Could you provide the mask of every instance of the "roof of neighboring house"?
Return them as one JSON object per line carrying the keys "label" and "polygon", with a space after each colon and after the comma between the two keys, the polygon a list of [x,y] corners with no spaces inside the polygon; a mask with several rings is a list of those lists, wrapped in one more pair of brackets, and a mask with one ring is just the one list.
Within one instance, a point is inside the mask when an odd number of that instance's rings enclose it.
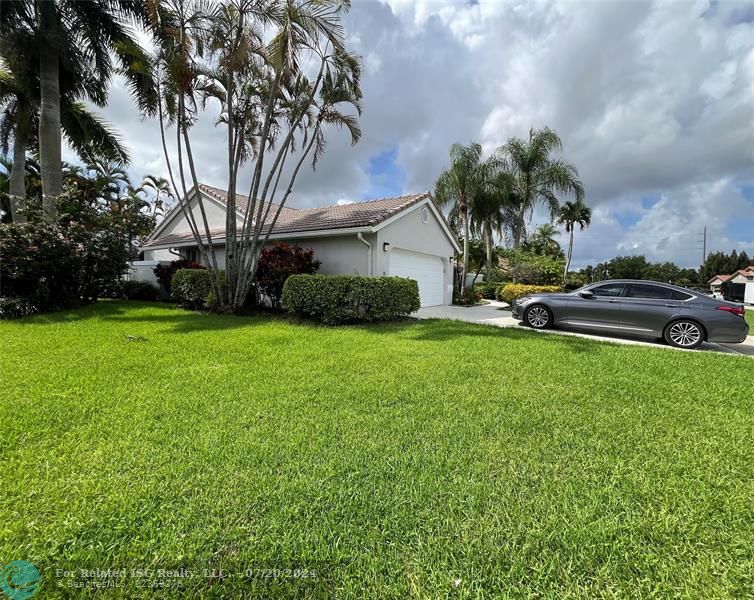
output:
{"label": "roof of neighboring house", "polygon": [[[400,212],[425,199],[432,199],[428,191],[420,193],[352,203],[331,205],[317,208],[297,209],[285,206],[281,210],[272,234],[292,234],[316,231],[371,227],[379,224]],[[143,248],[162,246],[194,240],[190,232],[179,232],[149,239]],[[209,197],[225,205],[227,204],[227,192],[201,183],[198,188]],[[248,196],[236,195],[237,210],[243,214],[249,205]],[[274,203],[270,207],[269,215],[262,233],[266,232],[279,206]],[[210,230],[213,238],[224,239],[225,233],[224,229]],[[159,229],[154,232],[159,234]]]}
{"label": "roof of neighboring house", "polygon": [[732,278],[740,274],[741,275],[748,278],[749,277],[753,277],[754,275],[754,270],[752,270],[752,267],[746,267],[748,268],[738,270],[731,275],[727,276],[728,279]]}
{"label": "roof of neighboring house", "polygon": [[729,275],[716,275],[707,282],[710,283],[718,279],[723,282],[725,282],[728,278],[732,277]]}

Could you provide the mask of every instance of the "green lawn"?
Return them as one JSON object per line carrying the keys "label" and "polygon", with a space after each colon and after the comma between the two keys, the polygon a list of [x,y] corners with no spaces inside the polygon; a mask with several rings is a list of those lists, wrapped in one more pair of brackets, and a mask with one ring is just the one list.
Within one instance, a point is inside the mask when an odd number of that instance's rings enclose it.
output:
{"label": "green lawn", "polygon": [[746,309],[745,316],[746,320],[749,325],[750,329],[750,334],[754,336],[754,307],[749,307]]}
{"label": "green lawn", "polygon": [[[340,596],[345,597],[636,597],[742,598],[754,591],[753,362],[750,358],[598,343],[579,338],[439,321],[330,329],[264,317],[227,317],[193,314],[162,305],[102,302],[82,310],[0,324],[2,364],[0,421],[0,562],[28,559],[42,571],[42,598],[79,595],[75,586],[107,584],[112,597]],[[126,569],[125,577],[83,578],[77,569]],[[131,574],[130,569],[189,569],[182,574]]]}

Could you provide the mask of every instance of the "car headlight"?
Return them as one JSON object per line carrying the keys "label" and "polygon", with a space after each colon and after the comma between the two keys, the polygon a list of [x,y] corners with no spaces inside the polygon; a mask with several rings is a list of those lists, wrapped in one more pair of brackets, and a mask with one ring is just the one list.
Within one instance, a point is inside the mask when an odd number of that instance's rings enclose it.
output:
{"label": "car headlight", "polygon": [[523,305],[527,304],[533,300],[533,298],[529,297],[523,297],[516,300],[515,299],[516,304]]}

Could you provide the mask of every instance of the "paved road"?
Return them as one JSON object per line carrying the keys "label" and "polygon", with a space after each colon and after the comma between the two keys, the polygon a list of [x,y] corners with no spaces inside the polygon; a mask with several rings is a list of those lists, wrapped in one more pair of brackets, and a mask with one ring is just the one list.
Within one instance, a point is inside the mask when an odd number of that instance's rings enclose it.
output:
{"label": "paved road", "polygon": [[[457,320],[503,327],[524,327],[511,316],[506,303],[492,301],[490,304],[472,307],[450,306],[423,307],[411,316],[421,319],[444,319]],[[663,343],[632,338],[608,336],[604,335],[599,336],[588,333],[573,331],[553,330],[537,331],[535,332],[547,334],[570,335],[602,341],[624,344],[643,345],[674,350],[687,351],[669,346]],[[738,344],[703,343],[697,351],[711,351],[734,355],[746,355],[754,358],[754,336],[749,335],[744,343]]]}

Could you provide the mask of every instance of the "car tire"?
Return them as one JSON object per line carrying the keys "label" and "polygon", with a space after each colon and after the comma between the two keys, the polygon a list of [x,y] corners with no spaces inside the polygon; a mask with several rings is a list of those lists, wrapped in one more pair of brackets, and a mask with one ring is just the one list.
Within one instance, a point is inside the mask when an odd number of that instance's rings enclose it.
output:
{"label": "car tire", "polygon": [[553,318],[552,313],[547,307],[541,304],[536,304],[526,308],[524,315],[524,323],[528,326],[535,329],[547,329],[552,327]]}
{"label": "car tire", "polygon": [[674,321],[667,325],[663,335],[665,342],[674,347],[686,349],[693,349],[698,347],[705,339],[705,333],[704,329],[698,322],[688,319],[680,319]]}

